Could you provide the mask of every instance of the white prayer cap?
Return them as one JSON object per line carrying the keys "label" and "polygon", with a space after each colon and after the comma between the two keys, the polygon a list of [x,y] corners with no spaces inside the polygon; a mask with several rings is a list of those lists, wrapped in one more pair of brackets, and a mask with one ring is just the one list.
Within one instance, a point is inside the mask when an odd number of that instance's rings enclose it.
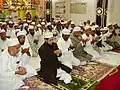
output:
{"label": "white prayer cap", "polygon": [[65,21],[64,24],[67,24],[68,22],[69,21]]}
{"label": "white prayer cap", "polygon": [[13,24],[13,21],[9,21],[9,24]]}
{"label": "white prayer cap", "polygon": [[59,21],[55,20],[55,24],[56,23]]}
{"label": "white prayer cap", "polygon": [[95,28],[98,28],[100,26],[96,25],[95,24]]}
{"label": "white prayer cap", "polygon": [[95,30],[95,26],[93,26],[92,25],[91,30]]}
{"label": "white prayer cap", "polygon": [[26,20],[23,20],[23,22],[26,22]]}
{"label": "white prayer cap", "polygon": [[41,22],[41,25],[45,25],[45,22]]}
{"label": "white prayer cap", "polygon": [[76,26],[73,30],[73,32],[79,31],[83,31],[82,30],[81,28],[77,26],[77,28]]}
{"label": "white prayer cap", "polygon": [[108,23],[107,26],[111,26],[112,24],[113,23]]}
{"label": "white prayer cap", "polygon": [[66,35],[70,35],[70,30],[69,30],[65,28],[62,30],[62,34]]}
{"label": "white prayer cap", "polygon": [[5,30],[3,29],[1,29],[0,32],[1,33],[5,32]]}
{"label": "white prayer cap", "polygon": [[21,36],[25,36],[25,35],[24,31],[18,31],[17,33],[17,37]]}
{"label": "white prayer cap", "polygon": [[90,26],[85,26],[85,30],[87,30],[91,28]]}
{"label": "white prayer cap", "polygon": [[28,26],[27,22],[26,24],[25,22],[23,26],[25,27]]}
{"label": "white prayer cap", "polygon": [[31,29],[34,29],[34,26],[30,25],[29,27],[29,31]]}
{"label": "white prayer cap", "polygon": [[75,24],[72,20],[71,24]]}
{"label": "white prayer cap", "polygon": [[43,34],[44,38],[52,38],[53,37],[53,33],[51,32],[46,32]]}
{"label": "white prayer cap", "polygon": [[47,22],[47,26],[50,26],[51,25],[50,21],[48,24]]}
{"label": "white prayer cap", "polygon": [[104,27],[103,30],[110,30],[106,27]]}
{"label": "white prayer cap", "polygon": [[61,24],[66,24],[63,22],[61,22]]}
{"label": "white prayer cap", "polygon": [[41,27],[40,23],[39,25],[38,23],[37,27]]}
{"label": "white prayer cap", "polygon": [[9,19],[5,19],[5,22],[9,21],[7,20]]}
{"label": "white prayer cap", "polygon": [[35,25],[35,22],[30,23],[33,25]]}
{"label": "white prayer cap", "polygon": [[9,46],[14,46],[19,44],[19,42],[17,38],[13,38],[15,39],[8,39],[7,44]]}
{"label": "white prayer cap", "polygon": [[27,23],[31,23],[31,20],[27,20]]}
{"label": "white prayer cap", "polygon": [[1,24],[5,25],[8,23],[4,22]]}

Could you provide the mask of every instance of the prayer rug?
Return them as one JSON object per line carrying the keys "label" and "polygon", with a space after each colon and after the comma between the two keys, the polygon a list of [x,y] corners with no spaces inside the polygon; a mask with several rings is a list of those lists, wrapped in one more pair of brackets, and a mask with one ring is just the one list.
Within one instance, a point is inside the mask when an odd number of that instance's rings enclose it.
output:
{"label": "prayer rug", "polygon": [[[59,90],[95,90],[93,89],[97,82],[95,81],[93,81],[82,76],[74,74],[71,74],[72,78],[72,80],[70,84],[66,84],[62,81],[58,81],[58,86],[52,85],[55,87]],[[92,88],[91,89],[91,87],[92,87]]]}
{"label": "prayer rug", "polygon": [[90,64],[83,66],[81,67],[84,69],[80,69],[80,66],[79,66],[71,71],[74,72],[72,73],[78,74],[87,78],[95,81],[99,81],[109,74],[112,70],[113,70],[114,66],[99,62],[95,61],[97,62],[94,62]]}
{"label": "prayer rug", "polygon": [[71,83],[66,85],[63,81],[58,81],[58,86],[53,85],[49,85],[45,83],[41,80],[36,77],[35,76],[24,80],[25,84],[26,85],[30,87],[30,89],[28,90],[94,90],[93,87],[94,89],[97,83],[96,81],[93,81],[82,76],[74,74],[71,74],[72,78],[73,79]]}
{"label": "prayer rug", "polygon": [[100,82],[96,87],[95,90],[104,90],[102,89],[107,90],[120,90],[120,66],[117,67],[109,74],[102,80]]}
{"label": "prayer rug", "polygon": [[24,80],[25,85],[30,87],[30,89],[28,90],[55,90],[57,89],[53,88],[53,86],[47,84],[42,81],[35,76]]}

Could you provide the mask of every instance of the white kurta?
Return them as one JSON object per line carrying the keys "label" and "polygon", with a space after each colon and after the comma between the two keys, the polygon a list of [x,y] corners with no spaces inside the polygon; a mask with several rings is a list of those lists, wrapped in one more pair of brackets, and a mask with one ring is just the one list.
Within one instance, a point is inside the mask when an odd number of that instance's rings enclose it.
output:
{"label": "white kurta", "polygon": [[39,31],[36,32],[35,39],[36,39],[40,42],[38,42],[39,48],[44,42],[44,37],[41,29],[39,27]]}
{"label": "white kurta", "polygon": [[27,37],[29,43],[32,50],[32,55],[33,57],[37,57],[38,56],[38,52],[39,44],[34,43],[34,41],[36,38],[36,32],[33,37],[31,34],[26,35],[28,36]]}
{"label": "white kurta", "polygon": [[7,50],[3,52],[0,57],[0,90],[12,90],[20,88],[20,86],[22,86],[24,84],[22,80],[19,76],[15,75],[15,71],[17,70],[18,66],[18,64],[16,63],[18,59],[17,57],[10,56]]}
{"label": "white kurta", "polygon": [[[70,45],[72,46],[71,40],[69,38],[68,41],[66,41],[61,37],[58,41],[57,43],[58,47],[62,52],[62,56],[58,58],[59,60],[60,62],[61,60],[61,63],[72,69],[72,65],[78,66],[80,63],[80,61],[76,58],[74,57],[72,51],[70,50],[69,52],[68,49]],[[60,68],[60,69],[57,70],[57,77],[60,77],[59,80],[63,80],[66,84],[70,83],[72,79],[70,75],[66,72]]]}
{"label": "white kurta", "polygon": [[0,55],[2,51],[3,52],[6,48],[7,50],[8,45],[7,44],[7,39],[3,41],[0,37]]}
{"label": "white kurta", "polygon": [[8,27],[7,33],[6,31],[7,36],[10,36],[10,38],[16,38],[16,34],[15,36],[16,30],[14,28],[10,28]]}
{"label": "white kurta", "polygon": [[85,34],[83,34],[82,37],[82,39],[87,40],[85,39],[89,39],[90,40],[86,42],[86,47],[84,48],[86,52],[92,55],[93,57],[93,59],[100,58],[100,56],[98,52],[93,49],[93,45],[91,43],[93,38],[92,35],[89,35],[89,37]]}
{"label": "white kurta", "polygon": [[101,35],[101,37],[99,41],[102,40],[102,44],[106,47],[102,47],[101,50],[106,51],[112,49],[113,49],[113,47],[109,45],[105,42],[107,37],[109,37],[111,33],[110,32],[106,32],[108,33]]}
{"label": "white kurta", "polygon": [[[28,56],[25,52],[23,55],[22,53],[21,60],[22,64],[24,65],[28,65],[30,62],[30,56]],[[23,46],[22,44],[21,47],[22,49],[29,48],[30,55],[32,55],[32,51],[29,43],[27,37],[25,37],[25,41]]]}
{"label": "white kurta", "polygon": [[80,64],[80,61],[76,58],[73,56],[72,50],[68,51],[69,46],[71,45],[72,47],[72,43],[70,39],[67,40],[69,41],[66,41],[61,37],[58,41],[57,43],[58,47],[62,52],[62,56],[58,58],[59,60],[60,62],[61,60],[61,63],[67,66],[72,69],[72,65],[75,65],[76,66]]}
{"label": "white kurta", "polygon": [[[15,56],[11,56],[8,52],[8,50],[5,50],[5,51],[1,53],[0,60],[0,90],[12,90],[20,88],[20,86],[24,85],[23,79],[28,78],[32,76],[37,75],[37,73],[28,65],[22,66],[26,68],[27,72],[27,74],[25,75],[17,75],[16,76],[15,71],[17,71],[18,67],[23,65],[21,64],[20,60],[21,57],[19,55]],[[16,63],[19,61],[20,63]]]}

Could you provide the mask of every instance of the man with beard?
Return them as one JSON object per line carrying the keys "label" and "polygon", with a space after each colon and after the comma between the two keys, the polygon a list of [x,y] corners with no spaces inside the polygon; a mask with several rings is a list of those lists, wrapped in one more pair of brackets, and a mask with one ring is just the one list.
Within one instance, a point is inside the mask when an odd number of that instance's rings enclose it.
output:
{"label": "man with beard", "polygon": [[6,33],[4,29],[0,30],[0,38],[1,36],[0,41],[0,55],[2,51],[3,52],[6,48],[7,50],[7,38]]}
{"label": "man with beard", "polygon": [[38,56],[38,52],[39,44],[38,45],[39,41],[39,37],[38,39],[37,36],[35,35],[37,35],[35,31],[34,26],[30,25],[29,28],[29,34],[27,35],[28,41],[32,50],[32,55],[33,57],[37,57]]}
{"label": "man with beard", "polygon": [[57,69],[59,66],[59,64],[57,56],[61,54],[61,52],[58,48],[56,43],[53,43],[53,34],[50,32],[46,32],[45,34],[44,32],[44,37],[45,41],[41,47],[39,48],[38,53],[39,51],[39,55],[41,59],[40,65],[41,63],[41,70],[37,73],[39,74],[42,79],[43,77],[44,82],[49,83],[47,84],[52,84],[50,83],[57,85],[57,81],[56,77],[57,73]]}
{"label": "man with beard", "polygon": [[21,46],[22,60],[22,62],[24,65],[29,64],[30,57],[32,54],[32,53],[28,40],[25,35],[24,31],[20,31],[18,32],[17,33],[17,37],[19,42]]}

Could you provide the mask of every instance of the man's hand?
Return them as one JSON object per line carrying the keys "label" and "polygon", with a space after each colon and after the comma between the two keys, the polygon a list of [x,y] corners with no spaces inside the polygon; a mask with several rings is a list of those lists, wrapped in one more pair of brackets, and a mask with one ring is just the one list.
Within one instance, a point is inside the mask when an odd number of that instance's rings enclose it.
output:
{"label": "man's hand", "polygon": [[34,40],[34,43],[38,44],[38,40]]}
{"label": "man's hand", "polygon": [[67,51],[72,50],[76,47],[70,45],[68,49],[69,50]]}
{"label": "man's hand", "polygon": [[22,47],[22,53],[26,53],[29,52],[29,48],[25,48],[23,49]]}
{"label": "man's hand", "polygon": [[19,67],[17,71],[14,73],[20,75],[25,75],[27,72],[25,68],[23,67]]}
{"label": "man's hand", "polygon": [[54,54],[56,54],[56,55],[61,53],[61,50],[56,50],[55,49]]}

